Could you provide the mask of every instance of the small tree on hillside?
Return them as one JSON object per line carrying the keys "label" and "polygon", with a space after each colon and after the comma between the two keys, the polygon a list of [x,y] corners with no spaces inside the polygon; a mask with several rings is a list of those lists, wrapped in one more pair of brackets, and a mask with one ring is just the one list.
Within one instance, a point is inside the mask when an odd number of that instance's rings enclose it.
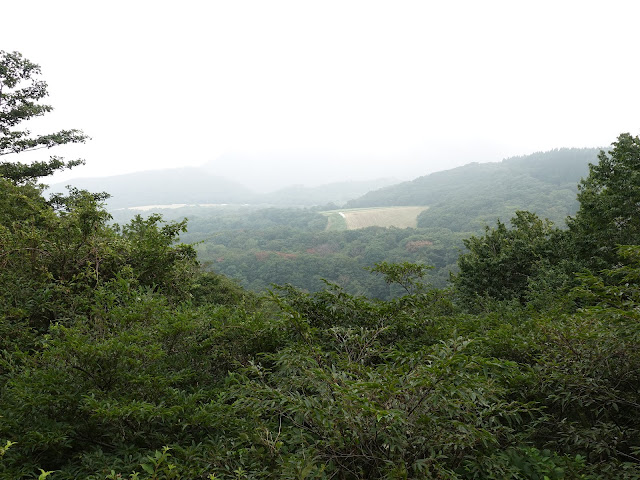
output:
{"label": "small tree on hillside", "polygon": [[498,221],[496,228],[486,227],[486,235],[478,237],[473,236],[463,241],[469,252],[461,254],[458,260],[459,274],[453,277],[453,283],[463,298],[472,302],[478,297],[487,297],[497,300],[509,300],[516,299],[524,303],[526,299],[530,280],[537,276],[541,269],[547,268],[548,262],[555,263],[559,255],[558,248],[560,233],[549,220],[542,220],[533,213],[519,210],[511,221],[513,228],[509,229],[504,223]]}

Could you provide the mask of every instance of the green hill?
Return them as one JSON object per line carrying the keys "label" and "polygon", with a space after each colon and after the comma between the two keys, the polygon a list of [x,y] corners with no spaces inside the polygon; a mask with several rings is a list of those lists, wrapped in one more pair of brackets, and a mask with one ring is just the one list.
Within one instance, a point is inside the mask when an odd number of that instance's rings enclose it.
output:
{"label": "green hill", "polygon": [[588,173],[588,164],[597,162],[598,148],[584,149],[562,149],[511,158],[495,163],[473,163],[453,169],[435,173],[407,182],[370,192],[360,198],[347,202],[346,208],[390,206],[429,205],[429,209],[422,213],[418,220],[418,227],[444,227],[456,231],[467,231],[476,230],[500,218],[504,220],[511,218],[516,210],[530,210],[561,225],[568,214],[572,214],[577,210],[576,191],[577,182]]}

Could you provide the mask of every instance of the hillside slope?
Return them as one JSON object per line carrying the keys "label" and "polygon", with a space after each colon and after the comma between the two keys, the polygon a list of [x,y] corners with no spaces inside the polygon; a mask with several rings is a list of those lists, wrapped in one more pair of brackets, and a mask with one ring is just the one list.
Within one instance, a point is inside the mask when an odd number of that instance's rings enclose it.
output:
{"label": "hillside slope", "polygon": [[431,207],[420,215],[418,223],[419,227],[444,227],[456,231],[467,231],[476,230],[497,219],[508,220],[516,210],[530,210],[561,225],[567,216],[577,210],[576,194],[577,184],[588,172],[588,164],[596,162],[599,149],[585,149],[562,149],[511,158],[495,163],[472,163],[465,166],[420,177],[414,180],[374,191],[347,203],[346,208],[356,208],[382,206],[426,205]]}

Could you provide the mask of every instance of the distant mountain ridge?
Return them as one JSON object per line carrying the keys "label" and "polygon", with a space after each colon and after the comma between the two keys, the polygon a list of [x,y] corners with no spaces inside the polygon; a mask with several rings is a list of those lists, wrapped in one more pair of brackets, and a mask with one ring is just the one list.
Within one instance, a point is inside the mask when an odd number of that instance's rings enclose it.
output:
{"label": "distant mountain ridge", "polygon": [[206,168],[186,167],[173,169],[146,171],[114,176],[95,178],[79,178],[51,185],[48,191],[55,192],[65,192],[68,185],[93,192],[108,192],[111,196],[106,203],[109,209],[115,209],[154,205],[186,204],[190,205],[217,204],[259,204],[279,206],[296,206],[307,207],[332,203],[343,203],[350,199],[363,195],[369,191],[396,183],[397,180],[389,178],[364,181],[347,181],[312,187],[296,185],[268,193],[256,193],[240,183],[211,173]]}
{"label": "distant mountain ridge", "polygon": [[399,182],[391,178],[382,178],[377,180],[336,182],[314,187],[308,187],[301,185],[293,185],[276,191],[271,193],[261,194],[259,197],[263,203],[280,206],[291,205],[309,206],[316,205],[325,205],[328,203],[335,203],[341,205],[350,200],[365,194],[370,191],[389,186]]}
{"label": "distant mountain ridge", "polygon": [[492,224],[499,218],[503,221],[508,221],[518,209],[532,211],[561,225],[568,214],[573,214],[577,208],[576,194],[578,181],[588,174],[588,163],[596,163],[600,149],[594,148],[577,149],[573,148],[534,153],[530,155],[508,158],[501,162],[483,163],[471,163],[461,167],[434,173],[409,181],[370,192],[359,198],[350,201],[344,206],[349,208],[387,206],[427,205],[431,207],[421,214],[418,221],[419,227],[442,227],[457,231],[477,230],[487,224]]}
{"label": "distant mountain ridge", "polygon": [[183,203],[187,204],[208,203],[245,203],[254,193],[239,183],[209,173],[200,168],[192,167],[146,171],[114,176],[95,178],[79,178],[56,184],[50,186],[50,191],[55,192],[65,191],[66,185],[95,192],[104,191],[110,194],[111,198],[107,202],[108,207],[112,209],[146,205]]}
{"label": "distant mountain ridge", "polygon": [[416,178],[412,181],[397,183],[392,179],[340,182],[316,187],[292,186],[268,193],[255,193],[240,183],[213,174],[207,169],[194,167],[149,171],[111,177],[75,179],[51,186],[51,192],[64,191],[65,184],[95,192],[104,191],[112,195],[106,204],[110,210],[151,205],[251,204],[255,206],[306,207],[335,203],[345,208],[392,206],[430,206],[418,218],[418,227],[441,227],[456,231],[479,231],[487,224],[494,224],[498,218],[505,222],[513,216],[516,210],[529,210],[562,226],[566,217],[577,210],[577,184],[588,172],[588,164],[597,162],[598,148],[577,149],[573,148],[534,153],[526,156],[508,158],[500,162],[474,163]]}

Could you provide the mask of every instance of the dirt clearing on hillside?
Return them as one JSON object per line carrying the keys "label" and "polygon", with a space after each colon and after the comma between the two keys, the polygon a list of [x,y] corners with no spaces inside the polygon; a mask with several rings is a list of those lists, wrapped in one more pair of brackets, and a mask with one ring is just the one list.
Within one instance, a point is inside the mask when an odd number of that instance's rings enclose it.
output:
{"label": "dirt clearing on hillside", "polygon": [[373,226],[405,228],[415,228],[417,225],[417,218],[420,213],[429,207],[424,206],[409,206],[405,207],[384,207],[338,210],[330,211],[321,213],[328,216],[330,221],[327,229],[331,230],[344,229],[344,224],[346,224],[346,229],[351,230]]}

